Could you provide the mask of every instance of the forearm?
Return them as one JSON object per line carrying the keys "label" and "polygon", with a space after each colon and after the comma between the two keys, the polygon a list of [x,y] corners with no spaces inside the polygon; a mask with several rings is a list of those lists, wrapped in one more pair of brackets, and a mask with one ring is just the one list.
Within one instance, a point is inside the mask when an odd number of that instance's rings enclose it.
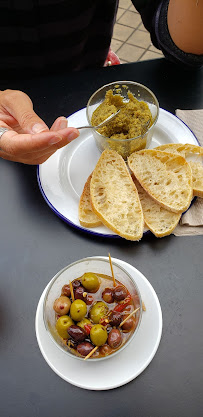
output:
{"label": "forearm", "polygon": [[199,55],[203,54],[203,0],[170,0],[168,8],[168,15],[167,19],[169,32],[172,39],[176,46],[185,52]]}

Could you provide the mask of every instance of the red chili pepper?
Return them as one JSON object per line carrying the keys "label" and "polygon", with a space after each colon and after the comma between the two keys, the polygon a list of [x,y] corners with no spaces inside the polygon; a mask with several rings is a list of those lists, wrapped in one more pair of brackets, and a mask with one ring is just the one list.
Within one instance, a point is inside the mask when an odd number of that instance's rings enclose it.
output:
{"label": "red chili pepper", "polygon": [[85,324],[84,327],[86,334],[89,335],[92,327],[93,326],[89,324]]}
{"label": "red chili pepper", "polygon": [[131,302],[131,295],[129,294],[122,302],[118,304],[114,307],[113,311],[119,312],[123,311],[126,306]]}

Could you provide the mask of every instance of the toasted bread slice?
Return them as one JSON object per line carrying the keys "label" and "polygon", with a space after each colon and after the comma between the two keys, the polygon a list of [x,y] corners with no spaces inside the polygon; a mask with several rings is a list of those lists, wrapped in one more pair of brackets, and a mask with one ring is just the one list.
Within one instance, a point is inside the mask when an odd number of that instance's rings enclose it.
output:
{"label": "toasted bread slice", "polygon": [[137,190],[124,161],[122,157],[115,151],[107,149],[102,154],[93,172],[90,187],[90,193],[92,206],[93,210],[96,214],[107,227],[126,239],[134,241],[140,240],[143,234],[144,221],[142,209]]}
{"label": "toasted bread slice", "polygon": [[96,227],[102,224],[102,222],[92,210],[90,198],[90,182],[92,177],[92,173],[88,178],[84,186],[84,187],[79,203],[79,220],[81,225],[85,227],[91,228]]}
{"label": "toasted bread slice", "polygon": [[174,213],[171,211],[167,210],[156,202],[155,200],[150,197],[148,193],[144,190],[136,179],[133,174],[132,178],[137,188],[142,207],[143,211],[144,219],[146,225],[151,231],[155,236],[160,238],[165,236],[170,235],[177,225],[181,217],[181,213]]}
{"label": "toasted bread slice", "polygon": [[202,156],[202,160],[203,158],[203,147],[190,144],[179,144],[169,143],[171,144],[162,145],[158,147],[155,148],[158,150],[174,153],[180,154],[186,158],[190,156],[191,155],[197,155],[197,161],[187,161],[190,165],[192,171],[193,187],[193,195],[196,196],[203,198],[203,166],[200,160],[199,161],[199,156]]}
{"label": "toasted bread slice", "polygon": [[184,212],[189,207],[193,193],[192,184],[192,175],[190,166],[182,156],[153,149],[148,149],[132,153],[128,159],[128,163],[129,167],[142,186],[155,201],[165,208],[176,213]]}

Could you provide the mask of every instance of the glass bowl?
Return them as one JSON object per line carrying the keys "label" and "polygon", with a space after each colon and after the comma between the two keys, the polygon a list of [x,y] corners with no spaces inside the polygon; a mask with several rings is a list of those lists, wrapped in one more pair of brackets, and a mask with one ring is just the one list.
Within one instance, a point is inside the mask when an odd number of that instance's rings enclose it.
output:
{"label": "glass bowl", "polygon": [[[129,101],[128,92],[131,92],[138,101],[143,101],[148,104],[152,117],[149,127],[143,127],[142,133],[138,136],[132,138],[118,139],[106,137],[100,133],[95,129],[92,129],[93,135],[96,142],[97,146],[101,152],[108,148],[115,150],[126,160],[129,155],[135,151],[149,147],[152,139],[154,128],[158,118],[159,112],[159,103],[153,92],[145,86],[136,82],[130,81],[118,81],[105,85],[97,90],[90,98],[87,104],[86,113],[88,122],[91,126],[91,121],[93,113],[100,104],[104,101],[107,90],[113,90],[113,94],[119,94],[125,102]],[[116,121],[115,117],[114,121]]]}
{"label": "glass bowl", "polygon": [[[103,274],[108,276],[112,276],[109,260],[96,257],[89,257],[77,261],[69,265],[57,273],[53,279],[49,283],[45,296],[43,306],[43,318],[46,329],[53,342],[57,345],[57,347],[68,355],[79,360],[84,360],[84,357],[77,354],[74,350],[69,348],[63,339],[58,334],[55,326],[56,322],[56,314],[53,308],[54,301],[60,296],[62,287],[75,279],[81,277],[86,272],[93,272],[99,274]],[[142,314],[142,303],[140,293],[134,280],[126,270],[113,261],[112,260],[113,269],[115,278],[126,287],[132,296],[133,304],[140,307],[136,314],[137,320],[137,325],[127,341],[119,348],[109,355],[97,358],[93,356],[85,361],[93,361],[104,360],[111,357],[125,349],[135,336],[140,325]],[[108,304],[110,310],[112,304]]]}

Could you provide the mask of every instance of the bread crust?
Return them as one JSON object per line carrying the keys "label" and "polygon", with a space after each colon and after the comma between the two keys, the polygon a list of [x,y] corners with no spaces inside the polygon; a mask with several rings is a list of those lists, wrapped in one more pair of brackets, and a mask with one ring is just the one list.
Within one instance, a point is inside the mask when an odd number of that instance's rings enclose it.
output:
{"label": "bread crust", "polygon": [[143,211],[144,219],[146,225],[149,229],[156,237],[160,238],[171,234],[177,225],[181,217],[181,212],[180,214],[171,212],[172,211],[167,210],[161,206],[153,199],[149,195],[141,186],[134,176],[132,174],[132,178],[137,188],[142,207]]}
{"label": "bread crust", "polygon": [[[189,144],[179,144],[169,143],[171,144],[162,145],[158,147],[156,147],[157,150],[174,153],[179,154],[180,154],[186,158],[186,161],[188,156],[192,154],[194,155],[196,154],[203,157],[203,147],[195,145]],[[196,196],[203,198],[203,167],[202,163],[190,161],[188,161],[192,171],[193,185],[193,195]]]}
{"label": "bread crust", "polygon": [[186,156],[191,153],[196,154],[203,155],[203,147],[197,145],[187,144],[174,143],[171,143],[167,144],[161,145],[155,148],[157,150],[159,150],[167,152],[176,153],[180,154],[185,157]]}
{"label": "bread crust", "polygon": [[150,196],[162,206],[170,211],[177,213],[185,211],[190,205],[193,193],[192,182],[192,173],[189,165],[183,156],[170,153],[154,149],[148,149],[132,153],[128,159],[128,165],[131,170],[141,185]]}
{"label": "bread crust", "polygon": [[112,230],[120,236],[128,240],[137,241],[141,239],[143,235],[144,222],[143,213],[137,190],[130,175],[126,165],[122,157],[115,151],[107,149],[102,154],[93,172],[90,184],[90,192],[92,208],[95,213],[108,228]]}
{"label": "bread crust", "polygon": [[80,224],[84,227],[92,228],[100,226],[102,223],[100,219],[97,216],[92,210],[91,204],[90,193],[90,182],[92,177],[92,173],[88,178],[84,186],[82,194],[80,198],[79,205],[79,210],[78,212]]}

